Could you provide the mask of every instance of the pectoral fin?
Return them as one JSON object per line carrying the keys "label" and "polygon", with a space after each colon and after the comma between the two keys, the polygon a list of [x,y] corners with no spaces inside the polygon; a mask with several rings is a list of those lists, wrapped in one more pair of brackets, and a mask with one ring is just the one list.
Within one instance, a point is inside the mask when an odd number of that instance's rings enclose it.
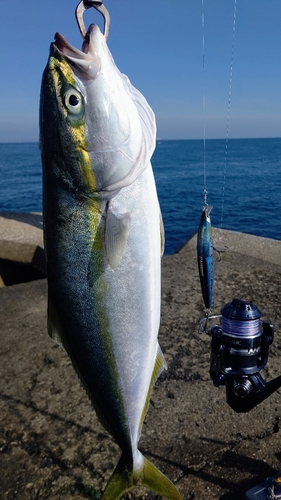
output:
{"label": "pectoral fin", "polygon": [[130,218],[129,214],[117,214],[112,210],[109,203],[107,210],[106,216],[105,233],[105,239],[106,253],[109,264],[113,271],[117,268],[118,265],[122,258],[125,248],[129,233]]}

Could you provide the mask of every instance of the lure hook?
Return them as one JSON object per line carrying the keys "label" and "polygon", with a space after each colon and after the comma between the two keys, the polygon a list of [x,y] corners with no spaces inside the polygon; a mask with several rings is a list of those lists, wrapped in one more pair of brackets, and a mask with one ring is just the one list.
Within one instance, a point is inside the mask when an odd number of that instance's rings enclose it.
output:
{"label": "lure hook", "polygon": [[103,4],[103,2],[98,0],[82,0],[77,6],[75,13],[78,26],[81,34],[84,39],[87,33],[83,19],[83,15],[86,10],[92,7],[99,11],[102,15],[104,20],[104,34],[106,41],[109,35],[110,25],[110,18],[109,13]]}

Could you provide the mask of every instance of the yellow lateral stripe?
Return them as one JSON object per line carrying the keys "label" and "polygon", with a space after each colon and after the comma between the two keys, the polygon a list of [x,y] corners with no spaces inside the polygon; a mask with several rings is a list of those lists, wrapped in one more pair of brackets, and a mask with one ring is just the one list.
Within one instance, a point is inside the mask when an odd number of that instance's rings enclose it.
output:
{"label": "yellow lateral stripe", "polygon": [[[96,179],[93,171],[90,157],[86,150],[81,148],[77,149],[78,156],[78,160],[82,176],[85,183],[87,187],[88,191],[92,192],[92,193],[96,191],[97,188]],[[83,124],[83,132],[85,138],[85,127]],[[77,130],[73,130],[73,136],[76,131]]]}

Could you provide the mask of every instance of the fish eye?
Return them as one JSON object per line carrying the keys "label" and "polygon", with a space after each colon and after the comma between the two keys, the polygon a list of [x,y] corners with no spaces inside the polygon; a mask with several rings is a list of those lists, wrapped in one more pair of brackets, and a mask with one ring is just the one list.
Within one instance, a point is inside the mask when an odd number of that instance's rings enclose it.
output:
{"label": "fish eye", "polygon": [[66,107],[71,113],[75,114],[79,114],[81,111],[83,107],[83,101],[82,97],[80,93],[74,89],[70,89],[65,92],[64,97],[64,102]]}

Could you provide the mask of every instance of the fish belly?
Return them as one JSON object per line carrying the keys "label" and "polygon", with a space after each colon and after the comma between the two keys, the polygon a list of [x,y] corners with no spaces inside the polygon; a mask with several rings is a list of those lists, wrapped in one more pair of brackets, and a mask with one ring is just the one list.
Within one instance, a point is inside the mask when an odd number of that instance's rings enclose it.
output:
{"label": "fish belly", "polygon": [[123,189],[110,203],[114,212],[122,214],[127,212],[130,216],[129,221],[129,233],[123,256],[115,271],[107,266],[105,272],[105,279],[107,286],[107,309],[109,325],[118,372],[120,390],[122,394],[133,447],[135,448],[139,437],[140,423],[148,391],[156,357],[158,344],[157,339],[159,327],[160,311],[160,278],[161,274],[160,265],[160,210],[151,165],[138,178],[133,184]]}

